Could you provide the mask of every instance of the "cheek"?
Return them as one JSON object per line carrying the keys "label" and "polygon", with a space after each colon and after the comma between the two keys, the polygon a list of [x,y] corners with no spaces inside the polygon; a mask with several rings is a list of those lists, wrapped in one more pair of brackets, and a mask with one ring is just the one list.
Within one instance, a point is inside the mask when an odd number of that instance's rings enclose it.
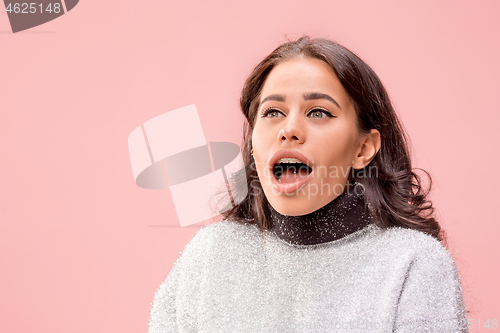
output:
{"label": "cheek", "polygon": [[263,146],[261,140],[262,138],[256,130],[254,130],[251,140],[252,140],[252,146],[254,159],[260,155]]}
{"label": "cheek", "polygon": [[264,152],[268,150],[272,143],[272,139],[273,135],[270,130],[271,129],[264,127],[266,126],[261,126],[257,123],[255,127],[254,128],[252,135],[252,144],[254,151],[254,155],[257,150],[260,152]]}
{"label": "cheek", "polygon": [[317,143],[318,150],[322,156],[322,165],[328,166],[347,167],[352,166],[352,158],[354,157],[355,139],[352,135],[349,135],[349,131],[345,133],[337,133],[337,135],[324,137],[322,141]]}
{"label": "cheek", "polygon": [[259,173],[262,171],[265,166],[266,159],[268,147],[269,147],[269,143],[267,143],[266,139],[261,132],[260,129],[256,127],[253,132],[252,137],[253,158],[255,162],[255,166]]}

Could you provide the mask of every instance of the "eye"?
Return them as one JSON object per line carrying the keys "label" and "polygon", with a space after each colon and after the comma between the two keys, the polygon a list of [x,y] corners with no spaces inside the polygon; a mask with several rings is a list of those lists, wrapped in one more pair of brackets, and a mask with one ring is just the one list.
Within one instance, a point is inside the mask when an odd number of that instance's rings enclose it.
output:
{"label": "eye", "polygon": [[324,109],[320,108],[315,108],[307,115],[312,115],[312,118],[325,118],[325,117],[321,115],[325,115],[328,117],[334,117],[331,113]]}
{"label": "eye", "polygon": [[282,114],[282,112],[277,109],[276,109],[272,107],[265,109],[262,113],[262,118],[266,117],[271,118],[279,117],[277,116],[280,114]]}
{"label": "eye", "polygon": [[[335,117],[330,112],[325,109],[316,107],[308,113],[308,116],[312,114],[312,118],[324,118],[328,117],[330,118]],[[280,113],[283,117],[284,116],[282,112],[279,110],[273,107],[269,107],[262,112],[262,118],[276,118],[280,116]]]}

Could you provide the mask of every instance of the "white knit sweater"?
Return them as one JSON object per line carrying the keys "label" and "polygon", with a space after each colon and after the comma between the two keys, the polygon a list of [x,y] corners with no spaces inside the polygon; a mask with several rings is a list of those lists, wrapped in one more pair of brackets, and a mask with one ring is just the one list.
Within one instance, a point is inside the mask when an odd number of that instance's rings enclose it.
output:
{"label": "white knit sweater", "polygon": [[184,332],[404,332],[468,332],[461,286],[455,263],[446,249],[435,239],[419,231],[399,228],[381,229],[372,224],[338,240],[316,245],[291,245],[278,238],[274,232],[268,230],[262,234],[256,225],[246,225],[228,221],[222,221],[201,228],[189,243],[165,280],[156,292],[150,315],[149,333]]}

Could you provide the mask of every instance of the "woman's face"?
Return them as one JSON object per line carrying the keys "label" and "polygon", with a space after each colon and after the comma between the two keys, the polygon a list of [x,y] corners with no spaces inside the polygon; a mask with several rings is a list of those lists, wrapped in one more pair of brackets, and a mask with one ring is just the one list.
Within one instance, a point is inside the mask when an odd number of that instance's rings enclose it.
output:
{"label": "woman's face", "polygon": [[[253,156],[261,185],[270,204],[280,213],[294,216],[307,214],[322,207],[344,192],[351,167],[361,168],[365,165],[356,165],[367,161],[362,156],[366,152],[362,140],[357,134],[355,110],[346,92],[332,69],[322,60],[298,57],[281,63],[272,70],[263,86],[252,138]],[[296,170],[288,168],[294,164],[283,164],[279,167],[274,163],[283,158],[291,157],[307,163],[312,169],[300,164],[295,164]],[[282,163],[297,162],[294,160],[281,160]],[[274,174],[281,169],[283,173],[277,175],[279,179]]]}

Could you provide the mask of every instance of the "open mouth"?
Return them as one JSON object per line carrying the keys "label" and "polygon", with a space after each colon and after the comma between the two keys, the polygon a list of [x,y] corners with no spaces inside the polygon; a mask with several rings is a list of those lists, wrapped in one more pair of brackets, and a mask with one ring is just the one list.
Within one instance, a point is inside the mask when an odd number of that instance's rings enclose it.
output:
{"label": "open mouth", "polygon": [[273,173],[270,178],[273,185],[273,191],[277,191],[281,194],[292,195],[303,192],[297,192],[304,187],[313,177],[314,162],[307,158],[299,151],[295,149],[282,149],[277,151],[276,151],[269,161],[269,171]]}
{"label": "open mouth", "polygon": [[287,159],[287,161],[278,161],[273,167],[273,173],[278,182],[283,184],[287,184],[294,183],[303,179],[307,178],[313,169],[306,164],[297,161],[289,161],[295,159]]}

